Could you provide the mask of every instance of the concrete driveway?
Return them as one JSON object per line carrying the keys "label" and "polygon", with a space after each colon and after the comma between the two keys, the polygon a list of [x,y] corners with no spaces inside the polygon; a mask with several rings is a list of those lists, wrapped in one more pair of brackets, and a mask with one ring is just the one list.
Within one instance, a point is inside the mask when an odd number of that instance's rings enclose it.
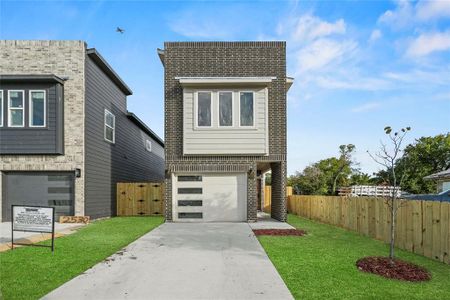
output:
{"label": "concrete driveway", "polygon": [[165,223],[126,247],[125,251],[116,254],[50,293],[43,299],[293,299],[289,291],[261,246],[247,223]]}

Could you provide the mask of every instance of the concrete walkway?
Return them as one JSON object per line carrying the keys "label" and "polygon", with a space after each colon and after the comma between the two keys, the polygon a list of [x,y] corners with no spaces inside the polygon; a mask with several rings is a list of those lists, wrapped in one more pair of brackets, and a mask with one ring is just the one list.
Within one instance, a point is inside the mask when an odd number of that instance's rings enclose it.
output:
{"label": "concrete walkway", "polygon": [[[46,240],[51,239],[51,234],[31,232],[14,231],[14,241],[21,243],[37,243]],[[2,252],[11,249],[11,222],[0,222],[0,252]],[[55,225],[55,237],[59,237],[70,234],[74,233],[78,229],[86,225],[85,224],[73,223],[58,223],[58,221]]]}
{"label": "concrete walkway", "polygon": [[285,222],[281,222],[271,218],[270,214],[262,212],[258,212],[257,217],[257,222],[252,223],[248,223],[252,229],[294,229],[294,227],[289,224]]}
{"label": "concrete walkway", "polygon": [[43,299],[281,299],[293,299],[289,291],[261,246],[247,223],[165,223],[126,247],[124,251],[116,254],[50,293]]}

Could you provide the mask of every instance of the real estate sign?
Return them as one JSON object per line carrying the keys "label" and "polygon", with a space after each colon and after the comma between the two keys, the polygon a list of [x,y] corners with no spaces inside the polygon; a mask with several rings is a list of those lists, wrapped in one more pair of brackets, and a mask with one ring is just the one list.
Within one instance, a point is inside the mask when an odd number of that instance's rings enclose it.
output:
{"label": "real estate sign", "polygon": [[54,227],[54,207],[20,206],[12,205],[12,231],[23,231],[38,232],[53,233]]}

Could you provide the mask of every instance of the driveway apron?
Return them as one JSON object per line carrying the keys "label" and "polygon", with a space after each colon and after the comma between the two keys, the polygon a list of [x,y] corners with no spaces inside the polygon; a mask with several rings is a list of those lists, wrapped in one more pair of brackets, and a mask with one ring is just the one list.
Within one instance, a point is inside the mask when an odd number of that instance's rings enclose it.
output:
{"label": "driveway apron", "polygon": [[247,223],[165,223],[126,247],[123,252],[119,252],[48,294],[43,299],[292,299],[292,296],[256,238]]}

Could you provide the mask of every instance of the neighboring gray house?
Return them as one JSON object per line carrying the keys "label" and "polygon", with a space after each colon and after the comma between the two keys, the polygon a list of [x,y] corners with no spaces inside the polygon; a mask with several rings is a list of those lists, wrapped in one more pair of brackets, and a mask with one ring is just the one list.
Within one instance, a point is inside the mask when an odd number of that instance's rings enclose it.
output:
{"label": "neighboring gray house", "polygon": [[450,169],[448,169],[443,171],[432,174],[425,177],[424,178],[424,179],[429,180],[433,180],[437,182],[437,193],[441,193],[450,190]]}
{"label": "neighboring gray house", "polygon": [[286,173],[286,93],[293,81],[286,76],[286,42],[166,42],[163,50],[157,50],[165,69],[165,121],[166,195],[166,220],[173,221],[256,221],[262,198],[262,175],[270,169],[272,174],[272,217],[281,221],[286,220],[286,200],[285,195]]}
{"label": "neighboring gray house", "polygon": [[127,96],[133,93],[95,49],[88,49],[83,41],[4,41],[0,42],[0,197],[1,221],[9,221],[11,204],[55,206],[57,215],[84,215],[96,218],[116,215],[116,182],[162,181],[164,177],[164,142],[132,113],[127,112]]}

